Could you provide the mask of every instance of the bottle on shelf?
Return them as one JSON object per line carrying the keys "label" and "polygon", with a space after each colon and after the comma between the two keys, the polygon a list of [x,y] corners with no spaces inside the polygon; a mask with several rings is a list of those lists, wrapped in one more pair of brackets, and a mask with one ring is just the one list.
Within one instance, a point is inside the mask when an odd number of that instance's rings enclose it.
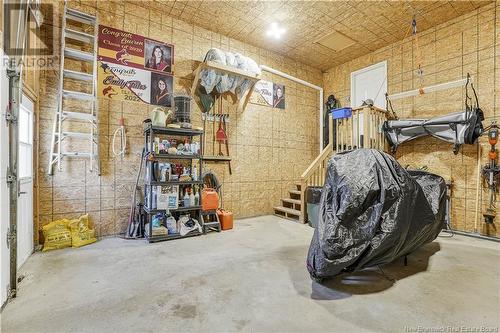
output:
{"label": "bottle on shelf", "polygon": [[198,181],[198,170],[196,164],[194,167],[193,165],[192,172],[192,176],[191,174],[193,181]]}
{"label": "bottle on shelf", "polygon": [[154,151],[155,154],[159,154],[160,152],[160,146],[159,148],[160,143],[160,139],[159,137],[155,137],[154,139],[154,143],[153,147]]}
{"label": "bottle on shelf", "polygon": [[193,192],[194,190],[194,188],[191,188],[190,193],[190,197],[189,195],[190,201],[190,206],[195,206],[195,196]]}
{"label": "bottle on shelf", "polygon": [[184,193],[183,201],[184,203],[184,207],[189,207],[190,205],[190,199],[188,194],[187,193],[187,188],[185,188]]}
{"label": "bottle on shelf", "polygon": [[[199,205],[199,191],[200,190],[196,191],[195,196],[194,194],[195,206],[197,206]],[[194,186],[193,189],[194,191]]]}
{"label": "bottle on shelf", "polygon": [[152,191],[152,200],[151,205],[152,203],[151,209],[156,209],[157,207],[157,187],[155,186],[153,186]]}

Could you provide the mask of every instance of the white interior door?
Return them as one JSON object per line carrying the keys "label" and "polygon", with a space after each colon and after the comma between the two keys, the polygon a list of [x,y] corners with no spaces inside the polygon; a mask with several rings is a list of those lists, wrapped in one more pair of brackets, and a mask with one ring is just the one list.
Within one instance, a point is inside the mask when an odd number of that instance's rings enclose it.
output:
{"label": "white interior door", "polygon": [[[374,106],[384,109],[386,108],[386,100],[385,95],[387,91],[387,61],[383,61],[351,73],[351,107],[355,108],[362,106],[363,102],[370,98],[373,102]],[[363,115],[359,115],[359,127],[354,127],[352,133],[356,147],[363,147],[364,123]]]}
{"label": "white interior door", "polygon": [[[7,290],[10,280],[10,253],[7,244],[7,235],[10,221],[9,206],[9,189],[6,181],[6,177],[8,162],[8,153],[9,149],[8,128],[6,122],[2,116],[0,119],[0,307],[4,304],[7,299]],[[7,108],[9,92],[8,87],[9,83],[5,66],[0,66],[0,114],[3,115]],[[3,48],[0,48],[0,54],[2,60],[4,58]]]}
{"label": "white interior door", "polygon": [[351,104],[352,108],[361,106],[366,99],[371,99],[374,101],[374,105],[382,109],[386,109],[386,103],[385,94],[387,91],[387,61],[383,61],[351,73]]}
{"label": "white interior door", "polygon": [[17,251],[17,264],[18,268],[23,264],[33,252],[34,247],[33,240],[33,153],[33,133],[34,103],[23,94],[19,111],[18,126],[19,124],[19,155],[18,166],[19,184],[18,209],[17,240],[18,244]]}

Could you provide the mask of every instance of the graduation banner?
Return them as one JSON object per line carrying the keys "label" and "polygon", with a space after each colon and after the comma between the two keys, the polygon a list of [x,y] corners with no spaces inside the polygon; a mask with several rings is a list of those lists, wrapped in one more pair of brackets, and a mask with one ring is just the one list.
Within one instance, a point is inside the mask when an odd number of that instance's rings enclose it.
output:
{"label": "graduation banner", "polygon": [[100,25],[98,39],[98,92],[100,97],[116,100],[122,100],[139,102],[170,107],[172,103],[173,79],[173,45],[164,43],[110,27]]}
{"label": "graduation banner", "polygon": [[249,100],[250,103],[266,106],[273,106],[273,83],[269,81],[261,80],[254,85],[254,88]]}
{"label": "graduation banner", "polygon": [[274,108],[285,109],[285,86],[268,81],[260,80],[255,85],[251,96],[250,97],[249,102],[254,104],[272,107]]}

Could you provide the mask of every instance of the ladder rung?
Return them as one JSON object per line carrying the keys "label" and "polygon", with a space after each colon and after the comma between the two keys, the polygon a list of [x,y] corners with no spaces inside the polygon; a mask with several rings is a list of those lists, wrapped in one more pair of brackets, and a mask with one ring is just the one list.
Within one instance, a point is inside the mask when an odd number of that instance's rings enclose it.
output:
{"label": "ladder rung", "polygon": [[64,118],[75,119],[91,121],[95,120],[95,117],[91,114],[87,113],[77,112],[63,111],[62,114]]}
{"label": "ladder rung", "polygon": [[93,43],[94,41],[94,36],[87,33],[67,28],[65,30],[66,37],[69,38],[87,43]]}
{"label": "ladder rung", "polygon": [[202,223],[206,226],[219,225],[220,225],[220,222],[216,221],[214,222],[206,222]]}
{"label": "ladder rung", "polygon": [[85,81],[92,81],[93,79],[93,75],[86,73],[69,70],[65,69],[63,72],[65,77],[67,78]]}
{"label": "ladder rung", "polygon": [[84,61],[93,62],[94,60],[94,55],[91,53],[71,48],[65,48],[64,52],[65,56],[66,57],[70,58]]}
{"label": "ladder rung", "polygon": [[[74,132],[73,132],[66,131],[61,133],[62,135],[62,137],[70,137],[82,139],[91,139],[92,137],[92,135],[88,133]],[[58,135],[58,133],[54,133],[57,135]]]}
{"label": "ladder rung", "polygon": [[67,13],[66,11],[67,18],[80,22],[90,24],[92,24],[96,21],[96,17],[91,15],[74,9],[68,8],[67,9]]}
{"label": "ladder rung", "polygon": [[76,99],[83,100],[87,100],[89,101],[94,99],[94,96],[91,94],[80,92],[75,91],[63,90],[63,97]]}
{"label": "ladder rung", "polygon": [[[92,154],[87,152],[61,152],[61,156],[68,157],[90,157],[92,156],[97,157],[97,155],[96,154]],[[57,155],[57,153],[55,153],[52,155]]]}

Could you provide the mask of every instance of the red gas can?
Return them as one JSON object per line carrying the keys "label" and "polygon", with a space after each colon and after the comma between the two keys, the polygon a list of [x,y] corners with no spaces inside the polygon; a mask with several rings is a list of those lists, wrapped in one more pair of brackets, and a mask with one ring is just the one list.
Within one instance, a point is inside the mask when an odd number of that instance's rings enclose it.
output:
{"label": "red gas can", "polygon": [[218,217],[221,224],[221,229],[224,230],[228,230],[233,228],[233,213],[229,211],[222,209],[218,209],[217,212]]}
{"label": "red gas can", "polygon": [[206,188],[202,190],[202,208],[204,211],[215,210],[219,207],[219,196],[217,192],[214,189],[210,188]]}

